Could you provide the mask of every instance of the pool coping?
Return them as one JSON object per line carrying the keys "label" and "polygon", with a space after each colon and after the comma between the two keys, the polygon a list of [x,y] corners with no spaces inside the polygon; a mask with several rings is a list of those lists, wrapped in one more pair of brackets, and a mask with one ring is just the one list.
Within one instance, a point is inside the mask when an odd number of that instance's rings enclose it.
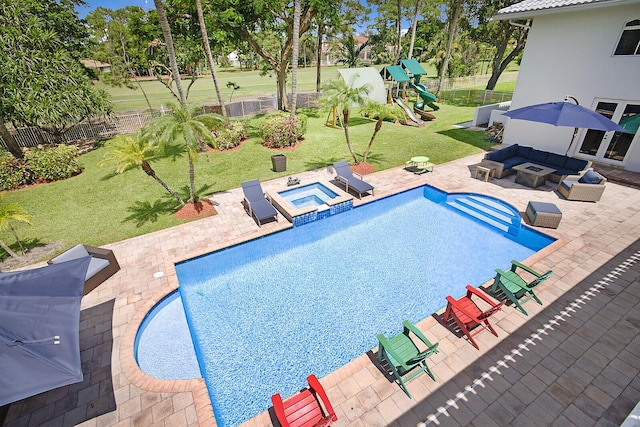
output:
{"label": "pool coping", "polygon": [[[179,289],[179,283],[175,266],[176,264],[271,234],[294,227],[292,223],[282,228],[254,236],[228,240],[206,253],[201,253],[201,250],[194,249],[173,260],[165,260],[161,279],[162,285],[142,303],[128,323],[123,334],[120,346],[120,363],[124,374],[132,384],[145,390],[163,393],[173,393],[188,392],[192,393],[199,425],[218,427],[206,383],[204,377],[184,380],[172,380],[160,379],[149,375],[140,369],[135,359],[135,340],[138,331],[148,313],[160,302],[171,293]],[[371,363],[371,359],[365,353],[322,378],[322,383],[325,388],[331,388]],[[552,243],[521,262],[531,265],[545,258],[569,242],[553,229],[539,230],[557,239]],[[442,189],[426,182],[417,182],[392,193],[364,199],[357,205],[362,205],[397,194],[427,185]],[[241,425],[263,425],[270,419],[268,409],[245,422]],[[430,315],[416,324],[420,330],[427,330],[438,322]],[[334,187],[326,181],[323,183],[334,191]],[[490,280],[476,286],[485,286]],[[444,310],[444,306],[434,313]],[[522,224],[527,225],[523,217]],[[454,192],[445,190],[448,194]]]}

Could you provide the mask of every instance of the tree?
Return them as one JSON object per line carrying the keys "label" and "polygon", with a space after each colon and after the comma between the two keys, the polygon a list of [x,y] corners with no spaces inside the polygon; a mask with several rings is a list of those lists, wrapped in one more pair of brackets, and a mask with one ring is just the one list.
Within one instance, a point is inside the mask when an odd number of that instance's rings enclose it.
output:
{"label": "tree", "polygon": [[[14,236],[20,248],[22,256],[26,253],[16,231],[11,222],[16,221],[25,223],[32,226],[31,218],[32,219],[31,215],[26,212],[23,208],[16,204],[0,204],[0,227],[0,231],[10,230]],[[18,259],[18,255],[13,251],[10,248],[4,241],[0,240],[0,246],[11,256]],[[0,195],[0,203],[2,202],[2,195]]]}
{"label": "tree", "polygon": [[208,37],[201,0],[196,0],[196,5],[198,20],[200,25],[205,52],[209,66],[211,71],[217,98],[221,108],[221,110],[228,128],[230,127],[230,123],[228,117],[225,104],[223,99],[218,82],[217,75]]}
{"label": "tree", "polygon": [[454,42],[458,32],[458,27],[463,6],[463,0],[450,0],[448,19],[448,40],[446,49],[444,55],[442,64],[439,71],[439,79],[436,94],[440,92],[443,81],[448,71],[448,66]]}
{"label": "tree", "polygon": [[290,114],[291,120],[295,118],[297,102],[297,75],[298,67],[300,28],[301,0],[294,0],[294,10],[292,44],[292,100],[290,110]]}
{"label": "tree", "polygon": [[487,90],[493,90],[501,74],[506,68],[524,49],[530,25],[530,20],[523,24],[515,24],[504,20],[496,21],[490,19],[496,14],[499,9],[506,7],[517,2],[514,0],[494,0],[481,3],[481,7],[477,8],[477,14],[478,24],[477,28],[472,31],[472,36],[477,40],[492,46],[493,56],[491,60],[491,74],[486,87]]}
{"label": "tree", "polygon": [[154,0],[159,22],[165,42],[165,44],[170,65],[172,80],[175,82],[178,93],[176,94],[179,101],[186,110],[187,107],[187,97],[183,88],[174,47],[173,39],[171,31],[164,7],[163,8],[162,0]]}
{"label": "tree", "polygon": [[372,119],[376,119],[376,124],[374,128],[374,131],[363,155],[363,162],[367,164],[367,158],[374,140],[381,128],[384,120],[393,119],[398,120],[402,113],[398,111],[400,107],[396,104],[380,104],[369,100],[361,110],[361,113]]}
{"label": "tree", "polygon": [[226,122],[223,116],[214,113],[198,115],[199,107],[186,108],[183,104],[170,105],[173,113],[151,120],[143,130],[142,138],[146,141],[150,138],[160,144],[185,144],[187,153],[189,168],[189,184],[190,196],[188,203],[196,202],[195,185],[195,170],[194,163],[198,155],[201,143],[205,142],[215,147],[216,141],[211,129],[219,129],[224,127]]}
{"label": "tree", "polygon": [[[140,55],[139,45],[146,43],[134,36],[130,28],[144,13],[141,8],[133,6],[128,6],[114,11],[107,8],[99,7],[88,13],[85,19],[96,46],[95,52],[91,58],[109,63],[111,67],[109,72],[101,75],[100,80],[107,84],[118,87],[124,86],[132,90],[138,88],[145,98],[149,110],[153,109],[149,99],[138,77],[138,71],[141,67],[141,62],[147,63]],[[133,51],[135,58],[129,53]],[[134,80],[135,86],[130,79]]]}
{"label": "tree", "polygon": [[359,46],[356,46],[355,39],[353,35],[350,34],[341,40],[341,44],[340,55],[336,62],[345,64],[349,68],[354,68],[359,66],[361,62],[360,57],[361,52],[369,45],[371,39],[369,39],[363,43]]}
{"label": "tree", "polygon": [[353,149],[349,134],[349,121],[350,111],[353,106],[365,103],[368,98],[366,96],[371,90],[371,85],[366,85],[359,87],[353,87],[349,86],[341,79],[337,79],[329,82],[322,88],[324,93],[319,101],[321,105],[329,106],[331,108],[337,108],[341,110],[343,115],[343,127],[346,141],[349,151],[357,165],[359,162]]}
{"label": "tree", "polygon": [[409,46],[407,58],[410,59],[412,58],[415,41],[417,26],[419,12],[420,4],[420,0],[416,0],[416,3],[412,22],[411,35],[410,44]]}
{"label": "tree", "polygon": [[[57,32],[59,22],[49,22],[49,15],[42,15],[41,3],[34,0],[21,0],[14,2],[1,2],[0,8],[0,133],[4,139],[8,137],[2,128],[6,122],[22,125],[35,126],[51,134],[60,142],[65,131],[70,127],[90,117],[101,114],[108,114],[112,111],[106,92],[95,89],[88,77],[86,71],[65,44],[66,37]],[[6,142],[14,155],[20,158],[21,152],[16,152],[13,141],[9,138]],[[69,14],[77,20],[77,15]],[[42,4],[50,4],[48,0]]]}
{"label": "tree", "polygon": [[163,148],[156,140],[149,138],[142,138],[140,133],[132,135],[119,135],[112,139],[106,144],[107,152],[104,160],[100,165],[115,163],[116,173],[120,174],[139,166],[145,173],[156,181],[166,190],[184,207],[185,203],[178,193],[168,186],[168,184],[158,177],[154,169],[151,167],[150,162],[162,157]]}
{"label": "tree", "polygon": [[[277,93],[278,109],[283,110],[287,108],[286,81],[293,51],[293,18],[295,5],[285,0],[268,0],[256,2],[235,2],[231,3],[225,0],[210,0],[212,15],[216,27],[227,32],[229,37],[246,42],[268,65],[275,72],[277,81]],[[310,1],[304,1],[301,6],[299,37],[309,30],[312,19],[317,12],[316,4]],[[263,42],[265,34],[276,33],[280,44],[278,51],[265,48]],[[335,4],[337,0],[319,0],[315,2],[325,2]]]}

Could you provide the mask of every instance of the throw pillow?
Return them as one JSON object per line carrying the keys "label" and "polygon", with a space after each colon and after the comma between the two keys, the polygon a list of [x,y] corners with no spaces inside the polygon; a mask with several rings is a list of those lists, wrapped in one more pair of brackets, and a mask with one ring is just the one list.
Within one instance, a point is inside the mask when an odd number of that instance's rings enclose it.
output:
{"label": "throw pillow", "polygon": [[589,170],[577,181],[581,183],[592,184],[599,184],[601,180],[601,179],[594,171],[590,170]]}

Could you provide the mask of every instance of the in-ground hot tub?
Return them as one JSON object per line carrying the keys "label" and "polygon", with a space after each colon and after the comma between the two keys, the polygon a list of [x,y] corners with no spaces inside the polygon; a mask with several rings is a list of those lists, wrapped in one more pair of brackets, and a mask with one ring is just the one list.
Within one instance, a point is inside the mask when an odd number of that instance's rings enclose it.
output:
{"label": "in-ground hot tub", "polygon": [[308,223],[352,209],[353,205],[353,197],[327,182],[316,182],[298,186],[275,193],[269,193],[269,197],[273,205],[295,226],[302,225]]}

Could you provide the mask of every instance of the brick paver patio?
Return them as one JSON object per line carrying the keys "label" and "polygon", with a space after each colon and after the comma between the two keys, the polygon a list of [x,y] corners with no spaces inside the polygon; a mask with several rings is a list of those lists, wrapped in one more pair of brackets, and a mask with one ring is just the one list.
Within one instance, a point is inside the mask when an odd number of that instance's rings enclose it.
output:
{"label": "brick paver patio", "polygon": [[[545,305],[527,302],[528,318],[509,305],[493,318],[499,338],[485,332],[477,336],[480,352],[439,322],[443,309],[418,324],[431,340],[440,342],[440,353],[428,360],[438,382],[423,374],[409,383],[412,400],[373,363],[376,348],[322,379],[338,415],[337,426],[508,425],[619,425],[640,399],[640,214],[640,190],[610,181],[600,203],[570,202],[559,197],[552,182],[535,190],[514,183],[513,176],[487,182],[473,179],[475,165],[481,160],[480,154],[435,167],[435,172],[416,176],[398,167],[367,176],[376,189],[376,197],[364,197],[363,203],[427,183],[450,192],[477,192],[501,198],[523,211],[530,200],[555,203],[564,214],[558,230],[543,230],[559,240],[523,262],[539,270],[555,270],[537,293]],[[80,333],[84,381],[10,404],[4,426],[69,425],[98,426],[169,426],[216,425],[203,379],[168,381],[149,377],[137,368],[133,355],[133,341],[140,322],[151,307],[178,286],[173,263],[292,226],[285,219],[259,227],[243,212],[239,188],[212,197],[218,211],[216,216],[106,246],[114,251],[123,269],[83,299]],[[296,175],[304,182],[332,178],[332,167]],[[248,426],[271,426],[270,414],[266,411],[243,425]],[[262,183],[265,190],[285,188],[286,177]]]}

